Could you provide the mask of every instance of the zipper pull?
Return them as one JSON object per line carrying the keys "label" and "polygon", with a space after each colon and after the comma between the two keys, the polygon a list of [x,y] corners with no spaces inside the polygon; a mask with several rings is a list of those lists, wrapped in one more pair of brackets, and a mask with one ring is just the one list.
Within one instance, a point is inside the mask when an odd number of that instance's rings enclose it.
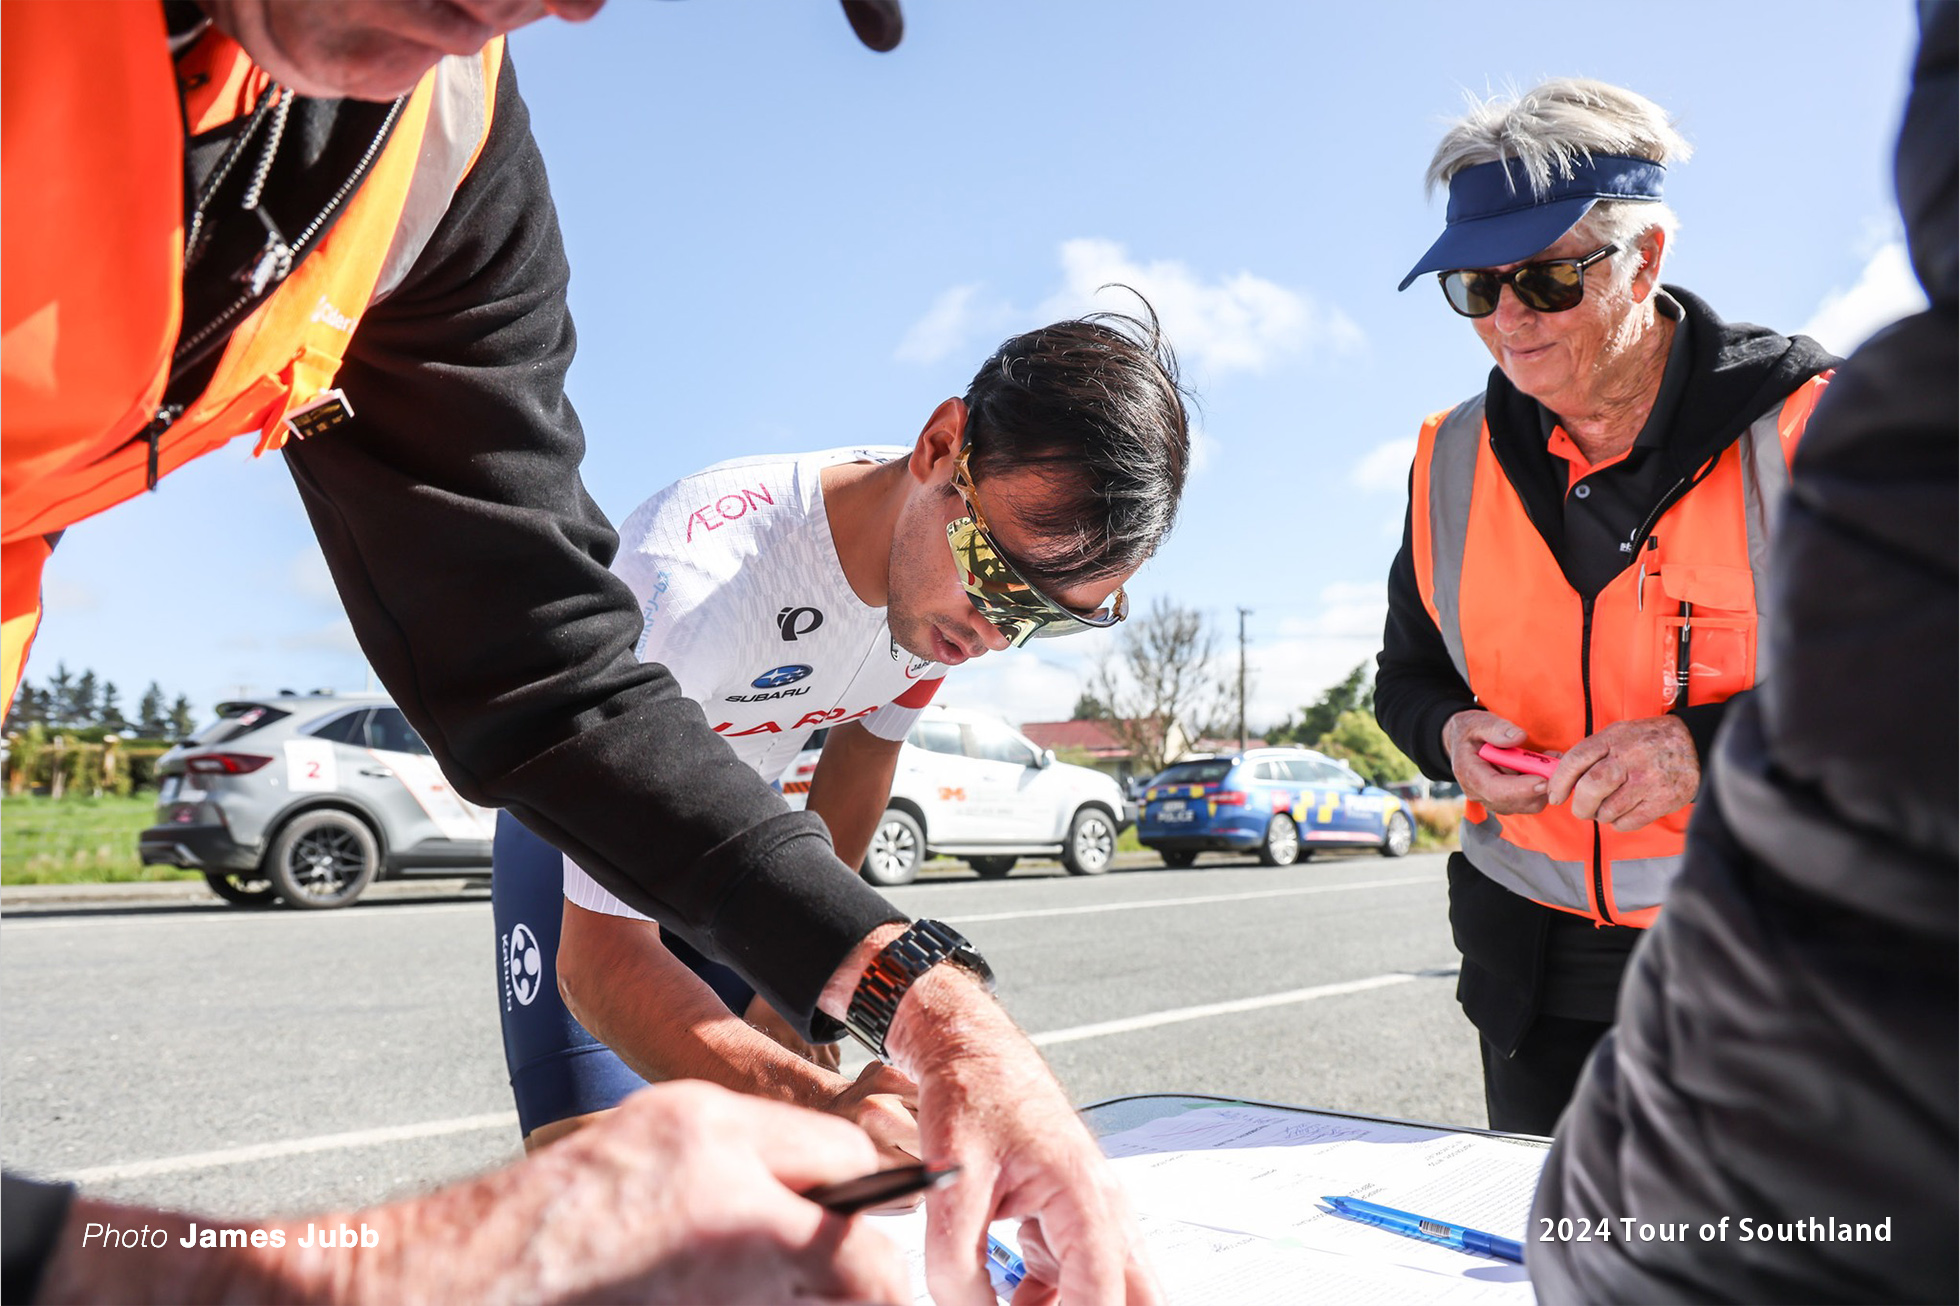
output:
{"label": "zipper pull", "polygon": [[1638,611],[1644,612],[1644,588],[1648,560],[1647,555],[1657,551],[1658,544],[1657,537],[1649,535],[1641,558],[1637,578],[1636,602]]}
{"label": "zipper pull", "polygon": [[160,437],[181,415],[185,408],[181,405],[165,405],[157,409],[153,417],[137,438],[144,440],[147,445],[147,466],[146,487],[151,493],[156,490],[159,479],[159,461]]}
{"label": "zipper pull", "polygon": [[294,264],[294,251],[277,224],[262,207],[251,210],[266,230],[266,241],[253,265],[239,273],[239,279],[248,285],[251,295],[255,298],[264,294],[270,285],[284,280],[290,273]]}

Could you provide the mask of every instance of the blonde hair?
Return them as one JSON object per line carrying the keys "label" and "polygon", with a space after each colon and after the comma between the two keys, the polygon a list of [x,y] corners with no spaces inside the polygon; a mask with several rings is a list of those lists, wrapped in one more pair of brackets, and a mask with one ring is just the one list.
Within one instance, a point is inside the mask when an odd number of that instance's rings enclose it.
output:
{"label": "blonde hair", "polygon": [[[1483,97],[1466,92],[1467,112],[1449,126],[1434,153],[1424,181],[1430,195],[1465,168],[1501,160],[1515,161],[1535,197],[1545,196],[1555,181],[1572,177],[1577,164],[1602,154],[1635,157],[1666,165],[1689,159],[1693,149],[1663,108],[1636,92],[1591,79],[1556,77],[1526,91]],[[1648,230],[1659,227],[1670,250],[1679,224],[1677,215],[1662,201],[1607,201],[1594,204],[1581,224],[1601,240],[1619,243],[1624,256]]]}

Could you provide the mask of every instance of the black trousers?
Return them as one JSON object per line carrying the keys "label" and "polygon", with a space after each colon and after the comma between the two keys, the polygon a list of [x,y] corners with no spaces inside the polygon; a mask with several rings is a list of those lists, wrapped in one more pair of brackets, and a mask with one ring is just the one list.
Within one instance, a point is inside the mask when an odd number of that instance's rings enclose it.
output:
{"label": "black trousers", "polygon": [[1533,1023],[1514,1055],[1507,1057],[1485,1037],[1480,1037],[1489,1128],[1502,1131],[1550,1135],[1561,1113],[1570,1101],[1585,1061],[1612,1023],[1540,1015]]}

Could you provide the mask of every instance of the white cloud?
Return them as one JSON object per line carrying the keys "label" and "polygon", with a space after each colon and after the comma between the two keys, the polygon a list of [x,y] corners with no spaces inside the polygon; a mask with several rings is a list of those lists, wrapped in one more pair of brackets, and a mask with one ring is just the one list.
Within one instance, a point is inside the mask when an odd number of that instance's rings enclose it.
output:
{"label": "white cloud", "polygon": [[1285,358],[1313,354],[1347,354],[1363,346],[1363,332],[1347,315],[1307,294],[1244,271],[1208,279],[1179,260],[1137,261],[1117,242],[1098,238],[1068,239],[1058,248],[1061,284],[1030,311],[987,296],[984,283],[959,284],[942,292],[905,334],[893,354],[900,361],[932,365],[968,347],[993,343],[992,336],[1098,310],[1132,312],[1139,308],[1133,296],[1101,287],[1118,284],[1130,286],[1148,298],[1181,359],[1215,377],[1236,371],[1261,372]]}
{"label": "white cloud", "polygon": [[1349,479],[1352,485],[1365,491],[1403,493],[1407,490],[1409,472],[1415,455],[1417,442],[1415,438],[1398,438],[1383,442],[1364,456],[1351,470]]}
{"label": "white cloud", "polygon": [[1905,245],[1896,235],[1873,252],[1856,282],[1847,289],[1839,289],[1827,294],[1801,331],[1837,354],[1846,355],[1876,331],[1903,317],[1923,310],[1928,303],[1913,273]]}
{"label": "white cloud", "polygon": [[1035,316],[1045,321],[1099,309],[1132,310],[1134,298],[1101,288],[1115,283],[1131,287],[1149,299],[1179,356],[1216,376],[1235,371],[1262,372],[1279,359],[1308,352],[1343,354],[1357,349],[1363,342],[1362,330],[1337,308],[1322,306],[1309,295],[1243,271],[1209,281],[1178,260],[1136,261],[1121,244],[1105,239],[1084,238],[1065,241],[1060,250],[1064,285],[1041,305]]}
{"label": "white cloud", "polygon": [[939,295],[921,318],[910,327],[893,354],[898,361],[925,364],[937,363],[955,354],[978,329],[980,312],[978,297],[983,287],[976,283],[951,287]]}

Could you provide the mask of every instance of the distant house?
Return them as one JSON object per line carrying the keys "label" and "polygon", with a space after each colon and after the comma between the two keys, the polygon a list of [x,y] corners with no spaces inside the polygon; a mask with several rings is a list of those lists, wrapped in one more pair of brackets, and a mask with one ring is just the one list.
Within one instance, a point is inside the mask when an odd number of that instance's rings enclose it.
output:
{"label": "distant house", "polygon": [[[1148,775],[1138,775],[1139,762],[1134,753],[1122,740],[1111,722],[1092,718],[1065,721],[1027,723],[1022,726],[1023,733],[1038,746],[1066,756],[1067,760],[1103,771],[1126,785],[1133,779],[1149,779]],[[1173,761],[1195,752],[1228,751],[1236,747],[1236,740],[1221,750],[1206,746],[1209,740],[1194,744],[1180,727],[1173,723],[1167,733],[1165,755]]]}

